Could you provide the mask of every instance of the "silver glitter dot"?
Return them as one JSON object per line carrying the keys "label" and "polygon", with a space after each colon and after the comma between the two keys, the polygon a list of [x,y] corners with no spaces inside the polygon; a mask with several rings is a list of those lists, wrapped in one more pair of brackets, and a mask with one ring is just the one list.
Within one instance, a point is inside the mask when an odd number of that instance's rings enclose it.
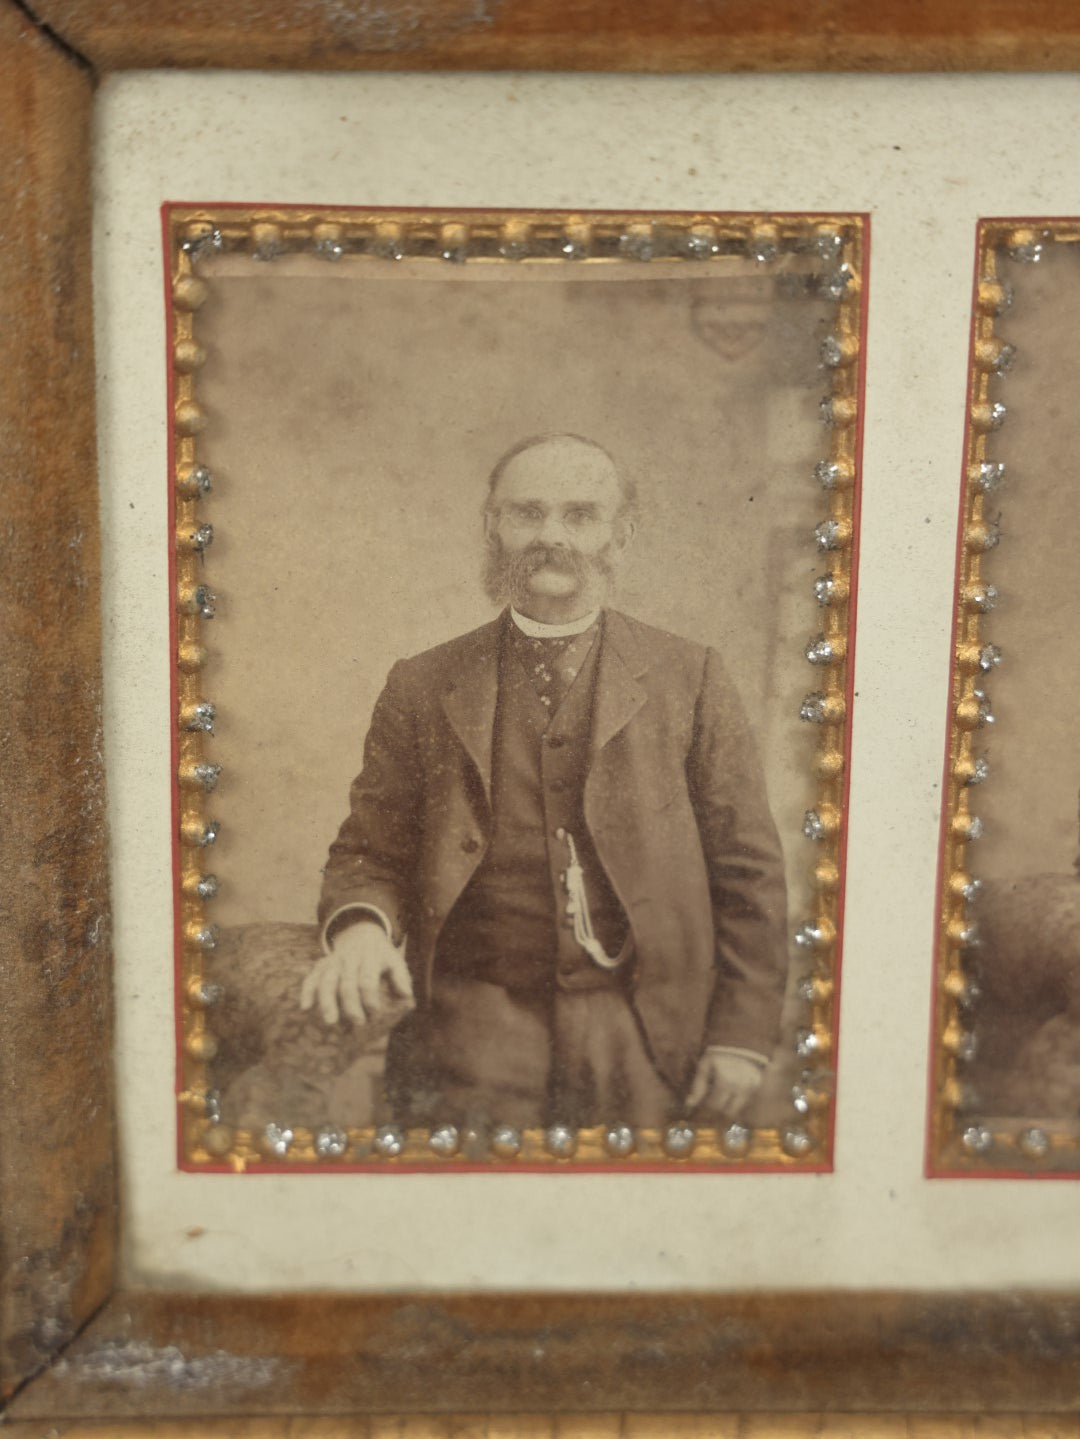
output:
{"label": "silver glitter dot", "polygon": [[441,258],[445,261],[452,264],[463,264],[467,261],[468,250],[466,242],[447,244],[440,252]]}
{"label": "silver glitter dot", "polygon": [[964,1147],[971,1153],[980,1155],[988,1153],[993,1145],[993,1134],[985,1125],[970,1125],[962,1131],[961,1140]]}
{"label": "silver glitter dot", "polygon": [[728,1157],[741,1157],[749,1151],[752,1137],[752,1132],[748,1127],[738,1123],[731,1123],[720,1133],[720,1144],[723,1151]]}
{"label": "silver glitter dot", "polygon": [[220,822],[215,820],[207,823],[197,838],[196,843],[201,847],[209,846],[215,843],[220,833]]}
{"label": "silver glitter dot", "polygon": [[393,261],[399,261],[404,258],[405,250],[403,238],[398,232],[378,234],[372,244],[372,251],[377,257]]}
{"label": "silver glitter dot", "polygon": [[344,246],[339,240],[330,238],[322,238],[315,243],[314,248],[316,254],[325,259],[332,261],[340,260],[344,254]]}
{"label": "silver glitter dot", "polygon": [[1045,1130],[1037,1126],[1032,1126],[1023,1130],[1018,1137],[1019,1148],[1026,1157],[1033,1159],[1042,1159],[1049,1153],[1051,1145],[1049,1136]]}
{"label": "silver glitter dot", "polygon": [[995,548],[1000,543],[1000,528],[996,522],[991,522],[984,527],[982,536],[979,544],[979,548],[985,551]]}
{"label": "silver glitter dot", "polygon": [[196,610],[202,618],[209,619],[214,617],[216,610],[216,596],[205,586],[198,586],[194,593],[194,602]]}
{"label": "silver glitter dot", "polygon": [[821,292],[828,298],[838,301],[842,300],[853,278],[853,273],[850,267],[845,263],[823,278],[820,283]]}
{"label": "silver glitter dot", "polygon": [[843,237],[838,233],[831,231],[820,231],[815,235],[814,248],[818,256],[824,260],[834,260],[838,258],[843,246]]}
{"label": "silver glitter dot", "polygon": [[781,1141],[785,1153],[794,1158],[802,1158],[812,1151],[814,1147],[814,1139],[803,1129],[796,1126],[785,1131]]}
{"label": "silver glitter dot", "polygon": [[964,1063],[970,1063],[976,1058],[978,1043],[975,1034],[969,1031],[964,1031],[957,1041],[955,1051],[957,1059]]}
{"label": "silver glitter dot", "polygon": [[401,1129],[394,1125],[383,1125],[376,1132],[373,1142],[374,1149],[381,1157],[390,1158],[399,1156],[405,1148],[405,1136]]}
{"label": "silver glitter dot", "polygon": [[990,769],[988,759],[980,756],[974,760],[972,772],[967,778],[965,782],[968,786],[983,783],[989,776]]}
{"label": "silver glitter dot", "polygon": [[816,1055],[820,1046],[819,1035],[811,1028],[801,1028],[796,1031],[795,1040],[796,1053],[802,1058],[810,1058]]}
{"label": "silver glitter dot", "polygon": [[1002,345],[995,355],[992,366],[994,372],[999,376],[1004,375],[1011,369],[1016,357],[1016,349],[1014,345],[1006,343]]}
{"label": "silver glitter dot", "polygon": [[208,1121],[213,1125],[220,1123],[222,1116],[220,1091],[216,1088],[206,1091],[204,1098],[204,1114]]}
{"label": "silver glitter dot", "polygon": [[795,943],[802,948],[814,948],[822,946],[825,938],[823,931],[810,920],[800,925],[794,934]]}
{"label": "silver glitter dot", "polygon": [[320,1159],[339,1158],[345,1153],[348,1147],[348,1136],[339,1128],[329,1125],[324,1125],[317,1130],[314,1139],[314,1147],[316,1154]]}
{"label": "silver glitter dot", "polygon": [[218,252],[223,248],[224,238],[219,228],[212,228],[197,235],[187,238],[181,242],[181,249],[193,258],[197,258],[207,253]]}
{"label": "silver glitter dot", "polygon": [[213,527],[209,524],[202,524],[189,536],[189,544],[193,550],[200,553],[209,548],[213,541]]}
{"label": "silver glitter dot", "polygon": [[609,1153],[617,1157],[625,1157],[633,1152],[636,1142],[634,1131],[630,1126],[623,1124],[616,1124],[609,1127],[605,1134],[605,1145]]}
{"label": "silver glitter dot", "polygon": [[567,258],[573,260],[579,260],[585,258],[587,251],[586,246],[581,242],[568,237],[560,246],[560,252]]}
{"label": "silver glitter dot", "polygon": [[957,1007],[966,1014],[970,1014],[978,1005],[982,997],[982,990],[977,980],[973,977],[965,981],[964,986],[956,997]]}
{"label": "silver glitter dot", "polygon": [[823,340],[820,347],[820,354],[822,361],[827,367],[835,368],[843,364],[845,357],[845,351],[840,341],[836,336],[830,335]]}
{"label": "silver glitter dot", "polygon": [[993,430],[997,430],[1001,428],[1007,416],[1007,409],[1005,405],[999,402],[995,402],[990,408],[989,415],[989,427]]}
{"label": "silver glitter dot", "polygon": [[812,809],[805,812],[802,828],[803,835],[816,842],[823,840],[827,835],[827,829],[819,813]]}
{"label": "silver glitter dot", "polygon": [[985,827],[983,821],[977,816],[971,816],[967,826],[967,835],[969,839],[974,840],[982,838],[985,833]]}
{"label": "silver glitter dot", "polygon": [[800,719],[809,723],[821,724],[825,723],[826,717],[825,706],[827,697],[821,692],[812,692],[805,697],[800,708],[799,715]]}
{"label": "silver glitter dot", "polygon": [[696,1140],[696,1132],[693,1126],[686,1124],[672,1124],[666,1129],[663,1139],[663,1146],[666,1153],[671,1157],[680,1158],[688,1156],[693,1150]]}
{"label": "silver glitter dot", "polygon": [[831,427],[834,425],[836,419],[834,401],[832,397],[826,397],[819,402],[819,418],[824,425]]}
{"label": "silver glitter dot", "polygon": [[502,258],[513,261],[518,261],[527,257],[530,250],[530,235],[527,230],[523,232],[508,235],[501,240],[498,247],[498,252]]}
{"label": "silver glitter dot", "polygon": [[211,491],[213,483],[211,471],[205,466],[199,465],[194,468],[187,477],[187,483],[201,495],[207,494]]}
{"label": "silver glitter dot", "polygon": [[955,936],[957,944],[969,948],[978,947],[981,942],[977,925],[972,921],[966,925]]}
{"label": "silver glitter dot", "polygon": [[1002,660],[1002,650],[995,644],[987,644],[980,649],[979,656],[979,666],[984,672],[988,672],[1000,664]]}
{"label": "silver glitter dot", "polygon": [[691,227],[685,234],[682,247],[683,251],[690,259],[706,259],[718,253],[720,248],[713,230],[709,227]]}
{"label": "silver glitter dot", "polygon": [[1015,297],[1015,293],[1011,284],[999,282],[1000,291],[1000,300],[994,308],[994,313],[1000,316],[1010,309],[1014,302]]}
{"label": "silver glitter dot", "polygon": [[577,1134],[573,1128],[563,1125],[553,1125],[546,1131],[545,1142],[548,1150],[555,1158],[568,1158],[573,1154],[577,1146]]}
{"label": "silver glitter dot", "polygon": [[216,717],[215,705],[208,701],[202,701],[193,707],[185,724],[185,729],[192,732],[198,732],[213,733]]}
{"label": "silver glitter dot", "polygon": [[839,463],[824,459],[816,463],[814,470],[815,477],[825,490],[832,490],[837,487],[841,473]]}
{"label": "silver glitter dot", "polygon": [[962,898],[969,903],[973,902],[982,894],[984,887],[983,880],[976,878],[970,878],[962,887],[960,891]]}
{"label": "silver glitter dot", "polygon": [[197,1002],[204,1008],[208,1008],[220,1002],[225,994],[224,986],[218,982],[206,980],[202,980],[199,984],[197,990]]}
{"label": "silver glitter dot", "polygon": [[194,936],[194,942],[200,947],[206,950],[215,949],[218,945],[220,937],[220,932],[217,926],[209,925],[199,929]]}
{"label": "silver glitter dot", "polygon": [[985,613],[992,611],[996,606],[1000,598],[1000,593],[995,585],[983,585],[975,588],[971,596],[971,602],[976,610]]}
{"label": "silver glitter dot", "polygon": [[254,247],[252,251],[252,259],[261,262],[271,262],[283,253],[283,246],[280,236],[276,233],[270,232],[256,235]]}
{"label": "silver glitter dot", "polygon": [[457,1153],[461,1143],[461,1136],[456,1126],[448,1124],[438,1126],[431,1131],[428,1140],[428,1146],[434,1153],[441,1157],[450,1157]]}
{"label": "silver glitter dot", "polygon": [[1004,462],[984,462],[979,465],[977,479],[978,486],[986,493],[996,490],[1004,483],[1006,467]]}
{"label": "silver glitter dot", "polygon": [[491,1137],[491,1147],[500,1158],[513,1158],[519,1153],[522,1146],[522,1136],[519,1130],[510,1125],[502,1124],[496,1126]]}
{"label": "silver glitter dot", "polygon": [[977,703],[977,726],[981,728],[995,724],[995,720],[988,694],[979,687],[974,687],[972,693]]}
{"label": "silver glitter dot", "polygon": [[832,602],[836,588],[835,577],[829,573],[814,579],[814,594],[819,606],[826,607]]}
{"label": "silver glitter dot", "polygon": [[208,900],[216,897],[219,891],[219,881],[216,875],[207,874],[201,876],[195,886],[196,896],[201,900]]}
{"label": "silver glitter dot", "polygon": [[809,1114],[811,1107],[811,1100],[810,1093],[802,1084],[794,1086],[791,1091],[791,1101],[796,1112],[804,1117]]}
{"label": "silver glitter dot", "polygon": [[750,248],[750,254],[758,263],[769,264],[777,259],[779,252],[778,244],[772,238],[759,237],[751,241]]}
{"label": "silver glitter dot", "polygon": [[619,236],[618,245],[619,253],[625,257],[643,262],[653,259],[655,252],[655,243],[651,228],[640,227],[629,230]]}
{"label": "silver glitter dot", "polygon": [[279,1158],[285,1157],[294,1140],[294,1131],[270,1122],[263,1131],[266,1148],[275,1156]]}
{"label": "silver glitter dot", "polygon": [[807,644],[804,651],[806,659],[812,664],[819,665],[828,665],[834,660],[835,654],[831,641],[823,634],[819,634],[811,639]]}
{"label": "silver glitter dot", "polygon": [[1036,240],[1021,243],[1010,248],[1008,252],[1011,258],[1022,263],[1034,264],[1040,261],[1044,252],[1043,242]]}
{"label": "silver glitter dot", "polygon": [[192,774],[205,792],[209,793],[215,788],[219,780],[222,768],[221,764],[207,763],[200,763],[193,767]]}
{"label": "silver glitter dot", "polygon": [[799,998],[807,1002],[813,1002],[817,996],[817,990],[815,976],[811,974],[805,974],[799,978],[796,984],[796,993]]}
{"label": "silver glitter dot", "polygon": [[837,550],[842,548],[842,534],[839,522],[833,519],[827,519],[816,526],[814,533],[818,549],[823,552]]}

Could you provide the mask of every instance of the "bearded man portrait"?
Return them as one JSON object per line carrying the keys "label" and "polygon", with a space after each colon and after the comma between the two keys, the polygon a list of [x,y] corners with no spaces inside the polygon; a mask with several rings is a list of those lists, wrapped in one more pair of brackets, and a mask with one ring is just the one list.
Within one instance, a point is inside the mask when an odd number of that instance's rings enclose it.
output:
{"label": "bearded man portrait", "polygon": [[391,1006],[412,1005],[390,1034],[384,1076],[390,1115],[403,1124],[660,1126],[689,1115],[737,1117],[747,1110],[777,1041],[787,964],[785,873],[756,746],[735,687],[715,650],[653,627],[610,606],[613,585],[630,556],[639,521],[638,491],[601,446],[578,434],[554,433],[524,438],[493,464],[483,509],[484,587],[499,614],[482,627],[394,665],[374,709],[347,816],[329,851],[318,914],[324,951],[301,985],[301,1007],[318,1010],[326,1023],[374,1021]]}

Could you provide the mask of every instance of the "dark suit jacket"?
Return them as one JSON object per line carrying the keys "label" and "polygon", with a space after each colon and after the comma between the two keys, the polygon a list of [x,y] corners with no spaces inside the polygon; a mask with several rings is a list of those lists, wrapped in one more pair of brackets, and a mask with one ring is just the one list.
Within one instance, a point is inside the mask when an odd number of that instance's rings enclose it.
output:
{"label": "dark suit jacket", "polygon": [[[784,868],[756,751],[737,696],[714,652],[610,610],[605,614],[594,696],[590,761],[584,792],[584,817],[599,857],[631,924],[635,950],[634,1001],[659,1068],[678,1092],[684,1088],[705,1044],[724,1044],[769,1053],[775,1044],[787,962]],[[331,849],[319,911],[321,922],[352,902],[376,905],[390,918],[397,939],[407,935],[407,959],[421,1005],[429,995],[439,930],[483,857],[491,822],[490,793],[500,628],[506,617],[394,666],[373,711],[361,772],[351,788],[351,811]]]}

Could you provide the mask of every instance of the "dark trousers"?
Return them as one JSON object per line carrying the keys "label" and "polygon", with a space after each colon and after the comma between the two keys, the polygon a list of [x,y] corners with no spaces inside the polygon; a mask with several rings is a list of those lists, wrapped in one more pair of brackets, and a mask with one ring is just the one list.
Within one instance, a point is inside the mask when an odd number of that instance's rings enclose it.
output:
{"label": "dark trousers", "polygon": [[392,1034],[387,1056],[387,1089],[395,1119],[413,1125],[447,1123],[480,1127],[500,1123],[521,1127],[562,1123],[579,1127],[622,1122],[638,1127],[661,1127],[674,1115],[677,1098],[655,1068],[633,1006],[621,988],[537,991],[515,991],[481,980],[450,976],[437,980],[431,1005],[410,1014]]}

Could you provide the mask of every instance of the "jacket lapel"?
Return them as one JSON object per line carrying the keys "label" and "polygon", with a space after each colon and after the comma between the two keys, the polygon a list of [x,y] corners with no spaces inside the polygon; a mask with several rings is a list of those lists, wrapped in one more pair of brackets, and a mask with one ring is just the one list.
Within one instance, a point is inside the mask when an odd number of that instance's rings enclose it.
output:
{"label": "jacket lapel", "polygon": [[492,749],[498,686],[498,663],[500,640],[504,617],[500,617],[465,637],[460,648],[456,646],[451,668],[446,677],[441,698],[444,713],[480,775],[489,807],[491,803]]}
{"label": "jacket lapel", "polygon": [[595,757],[619,733],[645,703],[646,691],[639,681],[648,666],[626,618],[619,611],[607,610],[605,614],[594,696],[592,734],[592,750]]}

